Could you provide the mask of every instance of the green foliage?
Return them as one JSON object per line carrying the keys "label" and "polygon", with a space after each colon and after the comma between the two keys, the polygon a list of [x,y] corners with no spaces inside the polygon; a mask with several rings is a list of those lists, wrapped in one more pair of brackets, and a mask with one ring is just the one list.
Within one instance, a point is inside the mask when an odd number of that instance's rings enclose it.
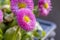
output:
{"label": "green foliage", "polygon": [[45,31],[42,31],[41,35],[42,33],[42,37],[43,37],[47,34],[46,33]]}
{"label": "green foliage", "polygon": [[0,24],[0,28],[3,32],[6,28],[6,27],[4,23],[2,23]]}
{"label": "green foliage", "polygon": [[20,40],[21,38],[20,28],[19,30],[18,27],[13,27],[8,29],[7,29],[4,36],[4,40]]}
{"label": "green foliage", "polygon": [[4,0],[4,4],[10,4],[10,0]]}
{"label": "green foliage", "polygon": [[16,25],[17,25],[17,21],[15,17],[14,20],[10,23],[10,27],[12,27]]}
{"label": "green foliage", "polygon": [[0,30],[0,40],[4,39],[3,38],[3,33],[1,29]]}
{"label": "green foliage", "polygon": [[34,32],[33,30],[33,35],[38,38],[39,36],[40,38],[40,33],[39,33],[35,30]]}
{"label": "green foliage", "polygon": [[39,17],[38,11],[38,7],[37,4],[34,8],[34,11],[33,11],[36,17]]}

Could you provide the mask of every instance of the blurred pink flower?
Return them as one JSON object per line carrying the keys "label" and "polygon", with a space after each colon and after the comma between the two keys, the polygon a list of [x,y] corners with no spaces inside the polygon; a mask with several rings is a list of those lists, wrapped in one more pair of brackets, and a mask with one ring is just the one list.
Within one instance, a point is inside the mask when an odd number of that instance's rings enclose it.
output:
{"label": "blurred pink flower", "polygon": [[3,22],[3,13],[0,9],[0,22]]}
{"label": "blurred pink flower", "polygon": [[52,6],[51,5],[51,0],[40,0],[38,1],[38,5],[39,13],[43,16],[47,16],[51,10]]}
{"label": "blurred pink flower", "polygon": [[33,0],[11,0],[11,9],[13,13],[15,13],[19,10],[18,9],[24,8],[28,8],[32,10],[34,9],[34,5]]}
{"label": "blurred pink flower", "polygon": [[35,16],[31,10],[26,8],[24,8],[20,9],[17,13],[16,18],[17,16],[17,21],[20,27],[26,31],[32,31],[35,27],[36,20]]}

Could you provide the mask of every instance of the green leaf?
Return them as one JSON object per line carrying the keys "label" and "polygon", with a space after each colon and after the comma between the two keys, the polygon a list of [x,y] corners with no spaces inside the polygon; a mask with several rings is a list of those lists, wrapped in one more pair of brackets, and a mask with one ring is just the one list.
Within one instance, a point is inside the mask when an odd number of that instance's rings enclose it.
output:
{"label": "green leaf", "polygon": [[21,40],[26,40],[26,30],[25,32],[22,28],[21,33]]}
{"label": "green leaf", "polygon": [[10,0],[4,0],[4,2],[3,0],[4,4],[10,4]]}
{"label": "green leaf", "polygon": [[2,23],[0,24],[0,28],[3,32],[6,28],[6,27],[4,23]]}
{"label": "green leaf", "polygon": [[15,17],[12,23],[10,23],[11,28],[12,27],[14,26],[17,25],[17,21]]}
{"label": "green leaf", "polygon": [[46,32],[44,31],[42,31],[42,36],[43,38],[46,34]]}
{"label": "green leaf", "polygon": [[3,33],[1,29],[0,30],[0,40],[4,39],[3,38]]}
{"label": "green leaf", "polygon": [[34,9],[38,9],[38,8],[37,4],[34,8]]}
{"label": "green leaf", "polygon": [[18,27],[11,27],[13,28],[8,28],[10,29],[6,30],[5,36],[4,34],[4,40],[20,40],[21,38],[21,36],[20,29],[17,30]]}
{"label": "green leaf", "polygon": [[34,11],[33,11],[36,17],[39,17],[38,11],[38,7],[37,4],[34,8]]}
{"label": "green leaf", "polygon": [[34,32],[33,30],[33,35],[38,38],[40,37],[40,33],[39,33],[35,30]]}

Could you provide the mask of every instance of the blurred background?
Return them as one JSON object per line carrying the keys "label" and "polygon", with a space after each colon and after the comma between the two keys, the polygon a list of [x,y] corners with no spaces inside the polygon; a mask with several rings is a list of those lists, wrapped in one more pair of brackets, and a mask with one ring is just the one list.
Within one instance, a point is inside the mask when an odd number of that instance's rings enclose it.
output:
{"label": "blurred background", "polygon": [[[56,35],[55,40],[60,40],[60,0],[51,0],[52,2],[52,6],[53,6],[52,10],[49,15],[45,17],[41,16],[39,17],[42,19],[54,22],[55,24],[56,22],[57,27],[55,31],[56,31]],[[36,2],[37,0],[34,1]]]}

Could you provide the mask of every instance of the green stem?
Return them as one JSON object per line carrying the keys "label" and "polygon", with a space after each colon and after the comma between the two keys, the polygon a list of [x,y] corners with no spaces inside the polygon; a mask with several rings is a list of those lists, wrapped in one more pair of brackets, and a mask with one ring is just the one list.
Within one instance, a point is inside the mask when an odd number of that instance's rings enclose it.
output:
{"label": "green stem", "polygon": [[20,28],[18,27],[16,31],[16,35],[17,33],[18,32]]}
{"label": "green stem", "polygon": [[16,37],[19,30],[19,27],[18,27],[14,35],[14,36],[13,40],[16,40]]}

